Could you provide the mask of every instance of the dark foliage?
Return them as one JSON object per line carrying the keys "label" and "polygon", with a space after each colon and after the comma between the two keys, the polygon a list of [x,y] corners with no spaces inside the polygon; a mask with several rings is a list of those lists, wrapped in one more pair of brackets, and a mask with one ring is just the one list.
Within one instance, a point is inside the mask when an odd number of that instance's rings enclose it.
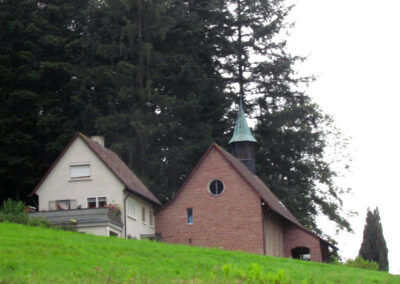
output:
{"label": "dark foliage", "polygon": [[104,135],[107,147],[115,151],[161,200],[165,201],[175,193],[213,140],[227,148],[236,112],[234,106],[239,96],[244,99],[247,113],[256,119],[254,131],[258,141],[257,160],[257,173],[282,200],[285,205],[308,228],[319,231],[314,218],[319,211],[325,214],[341,228],[351,230],[341,211],[341,189],[335,187],[333,180],[336,174],[324,157],[327,137],[324,129],[327,119],[305,94],[299,89],[312,78],[296,78],[293,65],[303,59],[287,54],[285,41],[276,39],[288,26],[284,19],[291,9],[281,0],[276,1],[230,0],[226,1],[144,0],[69,1],[5,0],[0,2],[0,109],[0,199],[11,197],[24,200],[77,130],[88,135]]}
{"label": "dark foliage", "polygon": [[376,208],[372,213],[369,207],[367,211],[366,224],[364,230],[363,237],[363,241],[360,248],[359,255],[364,259],[368,261],[373,261],[379,264],[379,270],[388,271],[389,267],[388,258],[388,251],[384,237],[378,208]]}

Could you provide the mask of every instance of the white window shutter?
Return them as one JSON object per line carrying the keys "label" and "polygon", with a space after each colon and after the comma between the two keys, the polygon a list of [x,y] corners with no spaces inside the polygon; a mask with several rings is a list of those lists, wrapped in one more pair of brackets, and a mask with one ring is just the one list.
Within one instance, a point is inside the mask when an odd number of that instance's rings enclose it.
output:
{"label": "white window shutter", "polygon": [[136,218],[135,205],[135,203],[133,199],[129,198],[127,200],[127,213],[128,211],[127,215],[132,217]]}
{"label": "white window shutter", "polygon": [[71,209],[76,209],[77,207],[77,200],[72,200],[71,199],[70,204]]}
{"label": "white window shutter", "polygon": [[56,210],[56,201],[55,200],[53,201],[49,201],[49,209],[50,211],[55,210]]}
{"label": "white window shutter", "polygon": [[70,177],[72,178],[89,177],[91,176],[90,167],[89,163],[85,165],[70,165]]}

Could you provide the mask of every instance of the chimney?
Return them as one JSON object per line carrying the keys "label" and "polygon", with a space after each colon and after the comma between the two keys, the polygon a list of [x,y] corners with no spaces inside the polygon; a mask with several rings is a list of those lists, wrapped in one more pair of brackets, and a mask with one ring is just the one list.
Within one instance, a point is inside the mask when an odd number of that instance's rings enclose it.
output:
{"label": "chimney", "polygon": [[101,136],[97,135],[95,136],[91,136],[91,140],[95,141],[95,142],[104,147],[104,136]]}

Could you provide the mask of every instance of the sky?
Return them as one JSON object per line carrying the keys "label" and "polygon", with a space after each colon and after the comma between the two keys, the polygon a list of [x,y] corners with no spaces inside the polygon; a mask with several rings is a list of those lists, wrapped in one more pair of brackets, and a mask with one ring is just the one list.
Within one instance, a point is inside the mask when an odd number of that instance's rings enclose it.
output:
{"label": "sky", "polygon": [[[399,211],[400,185],[397,179],[400,175],[400,136],[399,132],[400,116],[400,100],[399,91],[400,71],[400,38],[399,34],[400,22],[400,0],[337,0],[333,1],[319,0],[294,0],[296,5],[289,18],[297,23],[291,31],[288,40],[288,49],[292,54],[308,56],[308,60],[297,67],[300,75],[316,75],[318,79],[306,89],[306,93],[319,105],[322,111],[331,115],[343,133],[351,138],[348,150],[353,158],[350,171],[338,182],[343,186],[352,188],[352,194],[343,196],[345,209],[357,211],[360,215],[348,219],[354,230],[354,234],[342,233],[333,236],[339,241],[340,255],[345,258],[356,258],[362,241],[367,208],[379,207],[383,230],[389,252],[390,273],[400,274],[400,246]],[[321,227],[333,235],[332,225],[321,219]]]}

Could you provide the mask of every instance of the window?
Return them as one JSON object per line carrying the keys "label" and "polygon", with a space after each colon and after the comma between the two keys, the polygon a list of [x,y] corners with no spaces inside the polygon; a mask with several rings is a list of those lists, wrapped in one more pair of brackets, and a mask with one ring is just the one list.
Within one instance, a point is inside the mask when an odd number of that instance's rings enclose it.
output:
{"label": "window", "polygon": [[90,169],[90,165],[88,164],[84,164],[82,165],[70,165],[70,178],[73,179],[89,178],[91,176]]}
{"label": "window", "polygon": [[149,211],[149,222],[150,226],[153,226],[154,222],[153,223],[154,214],[153,216],[153,211],[151,208]]}
{"label": "window", "polygon": [[88,199],[87,197],[88,207],[89,208],[102,208],[106,207],[107,202],[106,197],[89,197]]}
{"label": "window", "polygon": [[98,207],[103,208],[105,207],[107,203],[106,198],[107,197],[99,197],[97,198],[98,202]]}
{"label": "window", "polygon": [[292,258],[297,259],[299,259],[309,261],[311,257],[310,254],[310,249],[306,247],[297,247],[291,250]]}
{"label": "window", "polygon": [[223,193],[224,189],[224,183],[223,185],[222,181],[215,179],[217,180],[213,180],[209,185],[209,191],[212,195],[217,196]]}
{"label": "window", "polygon": [[146,211],[144,205],[142,208],[142,222],[145,223],[146,223]]}
{"label": "window", "polygon": [[56,203],[56,210],[67,210],[71,209],[70,204],[70,200],[57,200]]}
{"label": "window", "polygon": [[133,199],[129,198],[127,200],[127,205],[126,203],[127,209],[127,215],[132,218],[136,219],[136,214],[135,201]]}
{"label": "window", "polygon": [[52,200],[50,201],[49,202],[49,209],[50,211],[59,210],[65,210],[76,209],[77,207],[77,200]]}
{"label": "window", "polygon": [[92,198],[87,198],[88,204],[88,208],[96,208],[96,198],[94,197]]}
{"label": "window", "polygon": [[187,208],[187,224],[193,224],[193,208]]}

